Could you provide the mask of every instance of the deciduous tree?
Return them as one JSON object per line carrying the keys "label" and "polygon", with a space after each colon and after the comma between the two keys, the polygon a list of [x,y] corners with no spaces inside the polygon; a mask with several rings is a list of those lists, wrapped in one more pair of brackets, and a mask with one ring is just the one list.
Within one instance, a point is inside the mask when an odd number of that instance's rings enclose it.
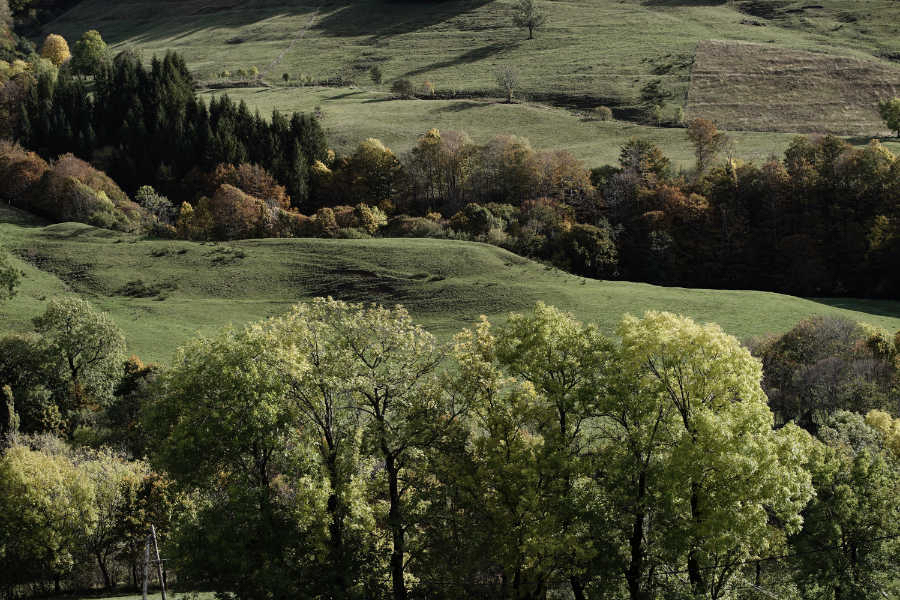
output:
{"label": "deciduous tree", "polygon": [[88,302],[76,297],[65,297],[51,300],[44,314],[34,319],[35,328],[43,337],[43,343],[68,389],[62,409],[65,418],[72,418],[83,409],[106,405],[111,399],[114,388],[120,377],[125,357],[125,341],[123,333],[107,313],[99,312]]}
{"label": "deciduous tree", "polygon": [[900,138],[900,96],[895,98],[881,101],[878,106],[880,115],[889,129],[895,131],[897,137]]}
{"label": "deciduous tree", "polygon": [[42,57],[51,61],[54,65],[59,66],[71,59],[71,53],[69,47],[65,39],[61,35],[55,34],[49,34],[44,41],[40,53]]}
{"label": "deciduous tree", "polygon": [[518,0],[513,10],[513,21],[516,26],[522,28],[527,28],[529,32],[529,39],[533,39],[534,31],[544,25],[546,21],[546,15],[542,9],[536,4],[535,0]]}
{"label": "deciduous tree", "polygon": [[98,74],[100,70],[111,62],[107,45],[97,30],[89,30],[73,45],[71,60],[73,70],[77,73],[90,76]]}
{"label": "deciduous tree", "polygon": [[6,252],[0,249],[0,303],[10,299],[15,296],[18,287],[21,281],[22,272],[11,263]]}
{"label": "deciduous tree", "polygon": [[698,176],[703,174],[711,165],[718,155],[726,146],[729,140],[725,133],[718,130],[713,122],[702,118],[694,118],[687,126],[687,135],[695,149],[696,167]]}
{"label": "deciduous tree", "polygon": [[509,65],[504,65],[495,70],[495,78],[498,85],[505,94],[507,104],[512,104],[513,94],[519,84],[519,75],[515,68]]}

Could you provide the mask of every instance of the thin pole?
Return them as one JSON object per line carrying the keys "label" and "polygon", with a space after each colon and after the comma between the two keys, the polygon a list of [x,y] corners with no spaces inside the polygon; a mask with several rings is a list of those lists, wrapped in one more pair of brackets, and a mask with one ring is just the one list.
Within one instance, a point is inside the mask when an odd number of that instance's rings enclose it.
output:
{"label": "thin pole", "polygon": [[144,559],[142,567],[143,580],[142,595],[142,600],[147,600],[149,571],[150,553],[150,537],[149,535],[145,537],[145,542]]}
{"label": "thin pole", "polygon": [[160,558],[155,527],[155,526],[151,524],[151,529],[155,554],[156,556],[157,569],[161,588],[162,600],[167,600],[165,585],[163,574],[162,562]]}

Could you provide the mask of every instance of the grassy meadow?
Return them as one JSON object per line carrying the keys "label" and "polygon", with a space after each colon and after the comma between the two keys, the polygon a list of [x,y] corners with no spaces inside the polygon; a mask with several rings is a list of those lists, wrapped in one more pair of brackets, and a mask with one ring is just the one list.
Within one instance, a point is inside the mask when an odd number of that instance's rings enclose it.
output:
{"label": "grassy meadow", "polygon": [[[319,1],[257,0],[239,3],[204,0],[155,1],[151,0],[86,0],[45,28],[74,39],[93,27],[118,48],[135,47],[150,55],[172,49],[181,52],[201,77],[212,77],[221,71],[257,66],[268,78],[279,79],[284,72],[326,80],[348,70],[360,72],[374,64],[382,66],[386,82],[404,76],[419,84],[429,79],[439,90],[479,90],[495,88],[493,73],[498,64],[512,64],[521,74],[523,90],[532,93],[584,95],[622,105],[637,101],[643,84],[659,78],[676,104],[684,101],[695,47],[701,40],[720,39],[756,42],[789,48],[880,59],[900,50],[900,8],[894,0],[822,1],[813,8],[807,2],[714,2],[699,0],[561,0],[545,3],[549,22],[532,40],[511,22],[512,0],[456,0],[445,2],[419,2],[376,0],[331,0]],[[751,4],[773,7],[761,11]]]}
{"label": "grassy meadow", "polygon": [[[423,133],[433,127],[443,130],[465,131],[477,142],[486,142],[495,135],[513,134],[527,138],[537,150],[567,149],[589,167],[617,163],[621,145],[633,137],[648,140],[661,147],[677,168],[691,168],[694,163],[694,151],[683,128],[649,126],[622,120],[600,121],[567,109],[533,103],[509,104],[483,99],[448,100],[395,100],[388,94],[375,90],[319,87],[273,87],[269,88],[237,88],[224,91],[233,99],[246,101],[250,108],[268,116],[273,110],[311,112],[320,106],[322,113],[321,122],[326,131],[329,142],[337,152],[350,152],[363,139],[375,136],[397,153],[409,150]],[[729,131],[738,157],[747,161],[762,162],[772,155],[781,155],[795,134],[771,132]],[[884,140],[886,146],[896,153],[900,153],[900,141]],[[870,140],[866,137],[846,138],[855,145],[864,145]],[[207,98],[221,94],[223,90],[209,90],[201,94]]]}
{"label": "grassy meadow", "polygon": [[[273,109],[310,112],[320,106],[333,148],[345,152],[367,137],[378,137],[396,151],[406,151],[429,128],[466,131],[478,142],[503,133],[527,137],[537,149],[568,149],[589,166],[615,163],[619,146],[633,135],[659,144],[678,168],[692,165],[693,154],[682,129],[652,127],[641,121],[641,88],[658,82],[665,119],[673,119],[679,106],[687,106],[687,116],[712,116],[731,131],[738,157],[758,162],[783,151],[795,131],[841,131],[856,145],[885,132],[873,115],[872,92],[850,94],[872,68],[882,75],[883,85],[900,87],[900,6],[892,0],[824,1],[817,5],[789,1],[611,0],[559,0],[543,2],[549,19],[532,41],[510,21],[513,0],[455,0],[436,2],[381,0],[328,0],[321,2],[188,0],[160,2],[145,0],[85,0],[45,28],[75,40],[86,30],[97,28],[115,50],[135,48],[147,59],[171,49],[182,53],[200,81],[218,88],[206,94],[226,93],[269,115]],[[813,84],[834,75],[840,81],[815,92],[793,89],[788,97],[804,106],[799,121],[783,105],[766,102],[777,89],[759,87],[760,61],[752,51],[732,56],[725,70],[709,62],[692,85],[692,71],[707,40],[754,43],[788,58],[798,56],[798,71],[810,72],[803,60],[819,56],[825,68],[810,77]],[[505,105],[497,102],[496,67],[509,64],[520,74],[519,105]],[[408,77],[418,89],[429,81],[443,100],[396,101],[388,92],[391,81]],[[217,74],[258,67],[268,87],[229,89]],[[620,121],[600,122],[585,117],[590,109],[601,104],[613,106]],[[834,56],[872,67],[859,73],[828,67]],[[295,87],[301,79],[318,82],[338,79],[355,84],[338,87]],[[376,64],[384,72],[384,84],[374,85],[367,70]],[[292,85],[280,85],[286,72]],[[900,153],[900,143],[889,142],[891,148]]]}
{"label": "grassy meadow", "polygon": [[444,340],[483,315],[502,320],[509,311],[527,310],[538,300],[569,310],[582,320],[597,322],[605,332],[612,332],[622,315],[653,309],[683,313],[701,321],[715,321],[740,338],[787,330],[801,319],[814,314],[843,315],[895,331],[900,329],[900,303],[883,301],[818,301],[765,292],[701,290],[583,279],[517,256],[496,247],[476,243],[427,239],[332,240],[328,239],[274,239],[219,243],[149,240],[73,223],[44,226],[10,209],[0,210],[0,243],[15,254],[26,276],[18,296],[1,308],[5,331],[25,331],[52,296],[75,292],[110,313],[126,334],[130,351],[146,360],[168,362],[177,346],[196,334],[281,314],[293,304],[312,297],[328,295],[345,300],[405,305],[418,321]]}

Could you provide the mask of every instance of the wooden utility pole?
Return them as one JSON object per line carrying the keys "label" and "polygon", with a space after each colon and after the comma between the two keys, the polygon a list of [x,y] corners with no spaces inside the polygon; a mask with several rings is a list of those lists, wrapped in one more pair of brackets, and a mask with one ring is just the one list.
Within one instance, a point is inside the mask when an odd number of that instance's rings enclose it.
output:
{"label": "wooden utility pole", "polygon": [[155,526],[151,524],[151,530],[156,560],[157,568],[161,589],[162,600],[167,600],[165,585],[165,581],[163,575],[163,567],[159,552],[156,533]]}
{"label": "wooden utility pole", "polygon": [[148,583],[149,575],[150,549],[150,537],[148,534],[145,538],[145,544],[144,559],[142,567],[143,580],[142,595],[142,600],[147,600]]}

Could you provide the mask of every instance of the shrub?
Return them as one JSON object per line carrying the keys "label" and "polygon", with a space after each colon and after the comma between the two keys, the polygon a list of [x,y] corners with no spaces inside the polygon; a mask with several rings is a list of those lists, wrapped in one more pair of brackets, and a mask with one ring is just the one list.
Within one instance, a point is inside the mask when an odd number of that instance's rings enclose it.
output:
{"label": "shrub", "polygon": [[399,79],[394,81],[391,87],[391,92],[403,99],[411,99],[414,95],[414,88],[412,82],[407,79]]}
{"label": "shrub", "polygon": [[613,112],[609,107],[600,105],[593,110],[597,119],[601,121],[608,121],[612,120],[613,116]]}
{"label": "shrub", "polygon": [[211,192],[224,184],[232,185],[247,194],[264,201],[271,207],[285,209],[289,208],[291,204],[291,198],[286,192],[286,188],[278,183],[274,176],[264,168],[256,164],[242,163],[237,166],[230,164],[219,164],[210,177],[210,183],[207,190]]}
{"label": "shrub", "polygon": [[0,143],[0,180],[4,181],[0,189],[0,199],[24,209],[29,208],[27,199],[33,186],[35,186],[50,166],[34,152],[27,152],[17,144],[3,140]]}
{"label": "shrub", "polygon": [[316,212],[312,229],[316,236],[332,237],[338,228],[334,212],[331,208],[323,207]]}
{"label": "shrub", "polygon": [[370,69],[370,74],[371,80],[377,85],[381,85],[383,78],[383,74],[382,70],[379,65],[373,65]]}
{"label": "shrub", "polygon": [[269,212],[265,202],[249,195],[237,188],[228,184],[222,184],[207,204],[211,219],[211,236],[216,239],[242,239],[255,236],[264,236],[268,228],[266,221]]}
{"label": "shrub", "polygon": [[436,238],[445,237],[446,231],[442,224],[431,219],[420,217],[410,217],[405,215],[401,215],[392,219],[387,226],[387,234],[393,237],[399,237]]}

